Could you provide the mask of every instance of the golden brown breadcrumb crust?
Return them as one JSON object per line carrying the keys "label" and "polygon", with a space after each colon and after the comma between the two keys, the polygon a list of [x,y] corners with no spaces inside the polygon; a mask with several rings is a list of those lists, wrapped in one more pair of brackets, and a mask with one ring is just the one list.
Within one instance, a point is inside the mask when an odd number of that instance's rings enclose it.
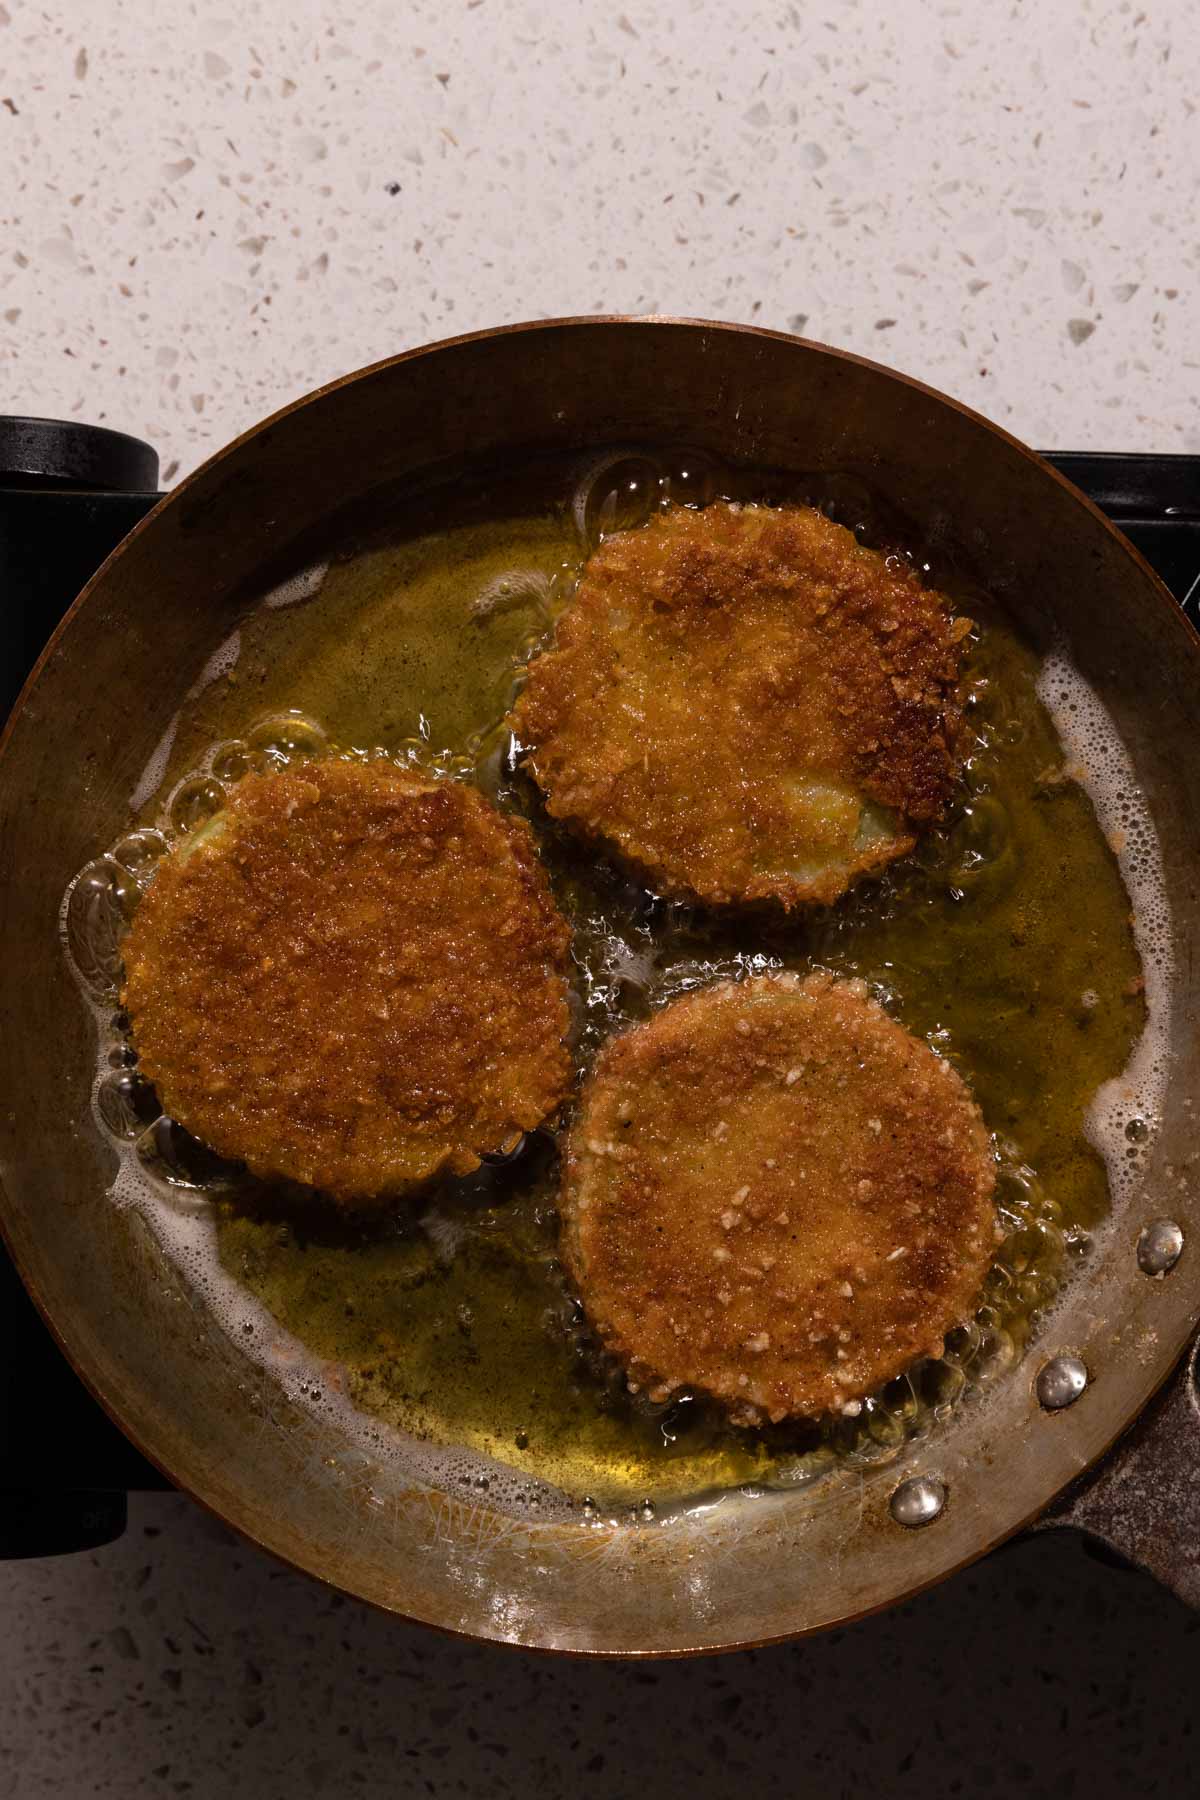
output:
{"label": "golden brown breadcrumb crust", "polygon": [[499,816],[475,789],[377,763],[329,760],[242,780],[202,841],[187,840],[163,862],[135,917],[125,945],[126,1004],[141,1065],[168,1113],[206,1144],[266,1178],[289,1177],[341,1199],[398,1194],[442,1169],[463,1173],[520,1131],[537,1126],[560,1103],[571,1081],[565,972],[569,938],[523,822]]}
{"label": "golden brown breadcrumb crust", "polygon": [[818,974],[726,982],[684,997],[611,1042],[600,1056],[570,1135],[562,1198],[563,1258],[601,1341],[627,1366],[631,1384],[661,1399],[683,1386],[715,1395],[745,1425],[850,1408],[921,1356],[940,1354],[945,1333],[972,1313],[997,1242],[994,1156],[979,1111],[954,1068],[888,1016],[860,984]]}
{"label": "golden brown breadcrumb crust", "polygon": [[590,558],[549,650],[534,661],[514,714],[514,729],[551,814],[615,847],[661,891],[695,895],[706,901],[829,902],[856,878],[912,849],[917,828],[940,815],[953,781],[959,712],[955,691],[969,624],[900,557],[882,557],[812,508],[740,506],[721,502],[702,509],[666,508],[643,527],[608,538]]}

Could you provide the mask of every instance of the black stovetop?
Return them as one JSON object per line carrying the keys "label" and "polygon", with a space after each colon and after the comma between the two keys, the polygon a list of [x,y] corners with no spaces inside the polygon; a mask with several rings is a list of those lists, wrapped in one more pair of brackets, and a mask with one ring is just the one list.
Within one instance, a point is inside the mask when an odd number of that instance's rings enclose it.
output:
{"label": "black stovetop", "polygon": [[[99,563],[154,503],[158,461],[150,448],[118,434],[77,426],[0,419],[0,596],[6,639],[0,661],[0,720],[5,716],[52,628]],[[127,1491],[170,1485],[127,1441],[90,1396],[53,1342],[4,1252],[0,1248],[0,1559],[95,1547],[121,1534]],[[1103,507],[1144,555],[1200,628],[1200,457],[1051,453],[1048,459]]]}

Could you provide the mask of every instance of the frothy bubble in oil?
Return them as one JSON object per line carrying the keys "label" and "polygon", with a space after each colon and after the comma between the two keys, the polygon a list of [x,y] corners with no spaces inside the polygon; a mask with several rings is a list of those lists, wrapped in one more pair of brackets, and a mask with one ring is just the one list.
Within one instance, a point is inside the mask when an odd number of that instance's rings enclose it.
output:
{"label": "frothy bubble in oil", "polygon": [[[644,523],[660,505],[789,499],[816,505],[864,541],[931,569],[896,539],[870,488],[850,474],[749,485],[702,454],[615,451],[576,470],[561,506],[567,550],[558,574],[516,567],[463,598],[465,617],[536,621],[513,639],[509,676],[463,743],[436,747],[423,709],[412,734],[386,752],[368,744],[335,749],[321,720],[294,708],[241,721],[239,736],[219,740],[169,791],[153,824],[131,832],[78,876],[64,901],[63,932],[71,961],[97,1015],[99,1043],[93,1112],[121,1159],[113,1200],[136,1207],[151,1223],[166,1254],[205,1297],[234,1337],[298,1403],[334,1417],[365,1458],[416,1459],[430,1480],[468,1485],[502,1507],[545,1517],[563,1500],[539,1478],[538,1433],[517,1422],[511,1434],[516,1470],[474,1449],[423,1443],[371,1417],[372,1394],[360,1383],[353,1405],[340,1378],[222,1266],[212,1197],[237,1192],[241,1176],[160,1115],[152,1088],[138,1075],[123,1016],[112,1013],[120,978],[120,938],[162,853],[206,826],[240,777],[318,755],[381,756],[449,778],[473,780],[501,805],[535,817],[558,896],[575,929],[575,1019],[581,1068],[610,1033],[696,984],[814,962],[862,975],[907,1024],[912,979],[862,927],[873,911],[887,924],[919,909],[992,905],[1022,879],[1002,777],[1003,756],[1022,745],[1030,719],[985,677],[973,681],[968,709],[974,741],[959,805],[908,866],[799,927],[712,920],[686,906],[661,901],[554,828],[518,770],[504,716],[572,592],[579,565],[605,535]],[[628,1394],[619,1370],[600,1352],[553,1259],[553,1159],[528,1176],[529,1145],[509,1147],[510,1204],[533,1246],[548,1340],[568,1344],[580,1385],[629,1439],[630,1454],[557,1480],[576,1516],[648,1523],[716,1480],[744,1494],[805,1487],[844,1468],[889,1458],[1013,1366],[1057,1298],[1093,1229],[1071,1219],[1023,1154],[1020,1129],[996,1126],[997,1204],[1004,1234],[976,1316],[949,1335],[942,1358],[920,1364],[835,1420],[750,1434],[730,1431],[701,1399],[684,1393],[662,1407]],[[1061,656],[1045,663],[1037,687],[1112,842],[1133,903],[1150,1013],[1127,1068],[1097,1093],[1087,1123],[1118,1205],[1128,1194],[1161,1113],[1170,938],[1155,834],[1110,721]],[[419,1217],[440,1267],[451,1267],[473,1225],[434,1196]],[[924,1034],[973,1080],[953,1023],[927,1019]],[[317,595],[325,566],[265,600],[276,613]],[[933,929],[925,952],[934,966],[944,946]],[[1107,1003],[1085,989],[1082,1010]]]}

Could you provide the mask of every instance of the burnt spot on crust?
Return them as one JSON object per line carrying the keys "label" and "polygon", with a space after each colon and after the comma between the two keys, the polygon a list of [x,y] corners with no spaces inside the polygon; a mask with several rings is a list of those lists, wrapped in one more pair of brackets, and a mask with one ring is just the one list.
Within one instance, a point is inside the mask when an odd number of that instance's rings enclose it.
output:
{"label": "burnt spot on crust", "polygon": [[167,1111],[205,1144],[267,1178],[285,1177],[325,1190],[340,1201],[400,1193],[443,1169],[460,1174],[554,1111],[571,1083],[565,971],[569,938],[523,822],[499,816],[476,790],[386,765],[325,759],[286,772],[246,776],[208,826],[165,858],[133,921],[124,949],[127,1007],[141,1064]]}
{"label": "burnt spot on crust", "polygon": [[614,535],[592,555],[549,649],[533,663],[513,716],[515,731],[551,814],[617,851],[659,889],[713,902],[772,900],[786,906],[834,900],[851,882],[912,849],[918,831],[943,811],[956,771],[957,687],[969,624],[902,559],[873,552],[815,510],[713,504],[702,510],[667,508],[640,529]]}
{"label": "burnt spot on crust", "polygon": [[681,1387],[700,1389],[725,1403],[736,1423],[752,1424],[849,1409],[921,1356],[940,1354],[946,1332],[970,1316],[997,1245],[994,1154],[982,1118],[957,1072],[868,997],[864,985],[817,974],[722,983],[674,1002],[606,1047],[586,1088],[570,1137],[562,1200],[564,1260],[600,1339],[626,1366],[631,1384],[662,1400]]}

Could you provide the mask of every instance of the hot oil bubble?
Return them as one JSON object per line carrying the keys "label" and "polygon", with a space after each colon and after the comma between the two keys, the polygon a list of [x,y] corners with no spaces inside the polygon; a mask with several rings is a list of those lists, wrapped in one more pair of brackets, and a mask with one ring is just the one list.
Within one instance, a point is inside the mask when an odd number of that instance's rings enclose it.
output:
{"label": "hot oil bubble", "polygon": [[175,1121],[164,1113],[136,1139],[135,1148],[139,1161],[148,1174],[173,1187],[203,1192],[212,1192],[231,1185],[239,1174],[238,1166],[227,1162],[194,1138]]}
{"label": "hot oil bubble", "polygon": [[247,740],[251,750],[263,753],[274,766],[285,766],[292,762],[322,757],[329,752],[328,736],[318,722],[296,708],[268,716],[257,723],[248,734]]}
{"label": "hot oil bubble", "polygon": [[240,739],[233,739],[220,744],[213,753],[210,764],[212,775],[218,782],[231,785],[241,780],[245,775],[262,767],[263,761],[262,755],[251,750],[250,746]]}
{"label": "hot oil bubble", "polygon": [[132,1140],[138,1138],[161,1117],[162,1109],[152,1085],[132,1068],[116,1071],[103,1079],[98,1087],[96,1098],[97,1109],[106,1127],[115,1137]]}
{"label": "hot oil bubble", "polygon": [[909,1374],[902,1374],[886,1384],[881,1393],[870,1401],[865,1409],[871,1435],[889,1439],[898,1434],[902,1437],[907,1437],[918,1415],[918,1403]]}
{"label": "hot oil bubble", "polygon": [[978,1351],[981,1337],[981,1330],[977,1322],[973,1320],[954,1328],[946,1335],[943,1359],[946,1363],[962,1368],[969,1364]]}
{"label": "hot oil bubble", "polygon": [[[1066,1260],[1066,1240],[1061,1224],[1061,1206],[1047,1194],[1029,1168],[1011,1163],[1002,1166],[997,1179],[996,1204],[1005,1235],[985,1287],[985,1303],[977,1318],[984,1333],[1003,1323],[1014,1354],[1030,1337],[1042,1311],[1058,1293]],[[980,1343],[969,1362],[977,1369],[990,1363]],[[1008,1353],[1002,1345],[1001,1367]]]}
{"label": "hot oil bubble", "polygon": [[1005,1243],[1003,1254],[1004,1263],[1014,1277],[1022,1277],[1038,1265],[1046,1254],[1049,1246],[1045,1231],[1040,1224],[1030,1224],[1012,1233]]}
{"label": "hot oil bubble", "polygon": [[475,752],[474,777],[482,792],[495,802],[511,773],[508,765],[514,740],[511,732],[506,725],[500,725],[484,736]]}
{"label": "hot oil bubble", "polygon": [[[875,497],[870,488],[856,477],[842,473],[821,473],[812,478],[813,505],[834,522],[853,532],[860,540],[869,543],[878,542],[883,532]],[[902,569],[911,567],[910,558],[905,554],[899,554]]]}
{"label": "hot oil bubble", "polygon": [[545,599],[545,609],[550,621],[555,621],[575,596],[579,579],[579,569],[575,563],[564,563],[555,572],[549,582]]}
{"label": "hot oil bubble", "polygon": [[866,1439],[880,1451],[889,1452],[898,1448],[906,1441],[905,1421],[896,1415],[880,1398],[870,1397],[864,1403],[861,1418],[861,1430]]}
{"label": "hot oil bubble", "polygon": [[540,570],[518,570],[509,571],[488,581],[471,601],[468,610],[469,617],[477,621],[522,612],[548,623],[551,616],[552,579]]}
{"label": "hot oil bubble", "polygon": [[496,1167],[509,1166],[519,1160],[526,1150],[529,1142],[528,1134],[520,1130],[495,1151],[484,1153],[481,1159],[484,1165]]}
{"label": "hot oil bubble", "polygon": [[140,898],[138,886],[132,875],[111,857],[104,856],[87,865],[74,882],[67,902],[65,926],[68,951],[77,973],[89,992],[97,999],[113,998],[121,979],[121,942]]}
{"label": "hot oil bubble", "polygon": [[140,888],[150,879],[160,859],[168,847],[166,836],[157,830],[147,829],[130,833],[115,845],[110,853],[112,859],[131,875]]}
{"label": "hot oil bubble", "polygon": [[1009,1231],[1020,1230],[1031,1222],[1048,1214],[1048,1204],[1044,1191],[1034,1171],[1027,1166],[1012,1159],[1010,1145],[1003,1145],[1001,1151],[1001,1164],[997,1174],[995,1194],[995,1202],[1003,1223]]}
{"label": "hot oil bubble", "polygon": [[767,1477],[769,1488],[778,1491],[792,1491],[809,1487],[828,1476],[836,1468],[837,1455],[831,1445],[823,1445],[816,1449],[781,1459]]}
{"label": "hot oil bubble", "polygon": [[401,740],[397,747],[396,760],[400,763],[416,768],[428,768],[431,762],[431,755],[428,743],[421,736],[410,736]]}
{"label": "hot oil bubble", "polygon": [[711,457],[700,451],[677,451],[668,455],[664,460],[660,484],[661,502],[700,508],[709,504],[721,492],[723,473]]}
{"label": "hot oil bubble", "polygon": [[970,1377],[976,1384],[983,1384],[991,1381],[1008,1370],[1016,1359],[1017,1347],[1012,1334],[999,1323],[990,1321],[982,1325],[979,1347],[968,1371]]}
{"label": "hot oil bubble", "polygon": [[993,795],[977,792],[963,808],[959,819],[950,834],[949,843],[952,860],[945,877],[968,896],[982,890],[997,897],[1011,886],[1019,872],[1012,843],[1009,817],[1006,809]]}
{"label": "hot oil bubble", "polygon": [[644,524],[660,500],[662,472],[649,457],[633,454],[606,459],[588,470],[576,492],[572,509],[578,531],[587,549],[593,551],[606,536]]}
{"label": "hot oil bubble", "polygon": [[[527,634],[517,643],[512,654],[512,660],[519,676],[523,678],[529,662],[539,654],[544,647],[545,639],[543,631],[536,631]],[[509,676],[504,679],[511,681],[513,677]]]}
{"label": "hot oil bubble", "polygon": [[925,1363],[916,1373],[919,1397],[923,1405],[940,1416],[954,1406],[966,1386],[967,1378],[961,1366],[942,1357]]}
{"label": "hot oil bubble", "polygon": [[225,803],[225,792],[218,782],[206,777],[194,777],[182,783],[169,801],[169,818],[173,829],[181,835],[187,835],[207,823]]}

